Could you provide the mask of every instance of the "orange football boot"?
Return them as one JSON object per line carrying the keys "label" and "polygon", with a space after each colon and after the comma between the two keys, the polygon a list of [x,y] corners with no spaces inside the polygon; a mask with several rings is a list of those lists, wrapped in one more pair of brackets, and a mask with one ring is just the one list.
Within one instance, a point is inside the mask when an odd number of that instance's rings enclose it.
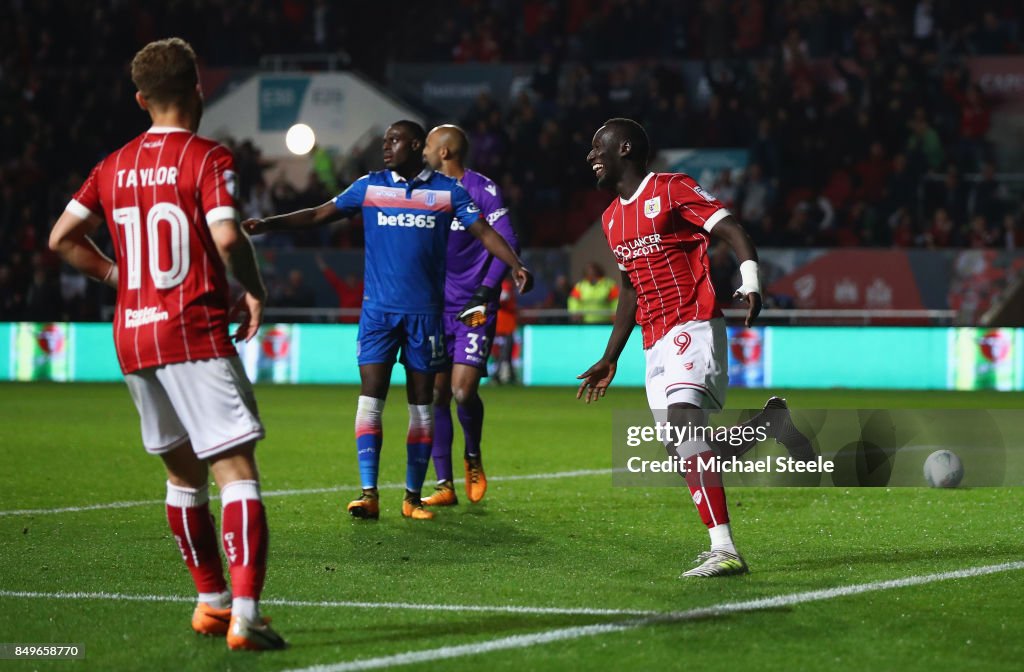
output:
{"label": "orange football boot", "polygon": [[224,609],[216,608],[205,602],[199,602],[194,611],[191,623],[192,629],[199,634],[209,636],[223,636],[227,634],[231,617],[232,610],[230,606]]}
{"label": "orange football boot", "polygon": [[402,504],[402,516],[416,520],[429,520],[435,517],[434,513],[425,509],[418,493],[414,493],[407,491]]}
{"label": "orange football boot", "polygon": [[285,640],[269,626],[269,618],[263,618],[261,623],[257,624],[240,616],[232,616],[226,638],[229,649],[236,650],[262,651],[283,649],[287,647]]}
{"label": "orange football boot", "polygon": [[482,458],[479,456],[465,459],[465,484],[467,496],[471,503],[477,503],[482,500],[487,488],[487,481],[482,464]]}
{"label": "orange football boot", "polygon": [[444,481],[435,486],[435,492],[422,500],[422,505],[427,506],[451,506],[459,504],[457,498],[452,481]]}
{"label": "orange football boot", "polygon": [[347,506],[347,511],[352,517],[362,519],[379,519],[379,497],[375,491],[371,492],[364,490],[360,497],[350,502]]}

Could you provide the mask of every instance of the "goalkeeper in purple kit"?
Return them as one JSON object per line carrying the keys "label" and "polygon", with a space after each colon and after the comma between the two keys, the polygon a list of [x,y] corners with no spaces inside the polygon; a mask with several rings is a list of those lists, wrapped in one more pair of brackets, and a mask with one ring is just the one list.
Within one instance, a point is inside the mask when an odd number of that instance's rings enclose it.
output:
{"label": "goalkeeper in purple kit", "polygon": [[[450,406],[453,396],[465,439],[464,459],[467,497],[474,503],[483,499],[487,484],[481,457],[481,446],[484,406],[478,392],[480,379],[486,375],[488,355],[494,338],[501,283],[509,267],[491,254],[454,219],[448,240],[443,325],[450,368],[436,375],[434,393],[434,430],[432,456],[438,482],[434,494],[422,500],[426,506],[445,506],[457,504],[452,461],[453,426]],[[424,149],[424,160],[430,168],[459,180],[481,211],[481,215],[518,253],[518,243],[497,187],[489,178],[464,167],[469,141],[461,128],[451,125],[435,127],[428,135]]]}

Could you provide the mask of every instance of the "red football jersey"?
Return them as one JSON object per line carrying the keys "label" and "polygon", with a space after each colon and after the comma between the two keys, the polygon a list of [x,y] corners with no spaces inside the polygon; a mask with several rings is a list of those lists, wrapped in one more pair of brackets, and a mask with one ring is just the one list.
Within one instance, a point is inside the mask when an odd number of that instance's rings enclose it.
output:
{"label": "red football jersey", "polygon": [[645,350],[649,348],[677,324],[693,320],[708,320],[722,315],[716,304],[707,253],[710,229],[730,212],[718,201],[706,192],[690,177],[683,174],[649,173],[630,199],[616,198],[602,215],[603,231],[622,271],[627,271],[638,296],[636,322],[641,326]]}
{"label": "red football jersey", "polygon": [[230,151],[216,142],[183,129],[154,127],[105,158],[94,168],[66,209],[83,218],[92,213],[105,219],[113,240],[119,271],[114,333],[117,354],[123,373],[166,364],[228,356],[237,354],[228,334],[229,292],[226,270],[207,226],[210,222],[237,218],[234,163]]}

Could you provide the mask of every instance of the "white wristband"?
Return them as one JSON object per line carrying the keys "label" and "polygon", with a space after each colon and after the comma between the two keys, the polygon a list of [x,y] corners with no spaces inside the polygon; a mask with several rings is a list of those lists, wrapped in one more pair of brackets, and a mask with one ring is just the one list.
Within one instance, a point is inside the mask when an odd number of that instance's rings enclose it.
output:
{"label": "white wristband", "polygon": [[745,295],[754,292],[761,294],[761,289],[758,274],[758,262],[751,260],[746,260],[740,264],[739,269],[741,277],[741,286],[736,292]]}

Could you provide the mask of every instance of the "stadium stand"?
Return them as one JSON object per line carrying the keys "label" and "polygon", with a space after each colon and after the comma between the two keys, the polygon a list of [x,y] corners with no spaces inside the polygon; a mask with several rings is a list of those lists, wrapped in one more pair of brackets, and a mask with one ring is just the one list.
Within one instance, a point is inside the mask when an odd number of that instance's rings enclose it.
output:
{"label": "stadium stand", "polygon": [[[0,17],[0,320],[96,319],[109,299],[104,288],[63,273],[45,248],[46,232],[102,149],[119,145],[146,126],[145,116],[120,103],[133,93],[123,65],[140,45],[159,37],[179,34],[195,44],[207,67],[255,68],[268,53],[345,53],[352,67],[388,88],[389,66],[396,63],[483,64],[530,63],[529,86],[506,103],[483,94],[458,120],[470,133],[474,152],[470,162],[499,182],[525,247],[557,247],[574,241],[592,224],[608,199],[595,191],[585,161],[592,131],[610,116],[634,116],[650,128],[656,148],[745,148],[750,162],[738,176],[723,172],[710,188],[739,214],[760,246],[800,247],[847,246],[1014,249],[1019,245],[1022,208],[1016,167],[1003,165],[991,137],[991,100],[969,75],[967,58],[1021,54],[1024,22],[1017,3],[1009,1],[757,0],[648,0],[416,3],[382,21],[384,8],[368,3],[344,12],[325,0],[181,0],[167,3],[5,2]],[[250,142],[228,139],[237,155],[246,209],[284,211],[321,202],[329,195],[317,179],[296,186],[269,178],[268,163]],[[358,247],[362,237],[352,230],[344,234],[314,233],[297,240],[269,240],[268,245]],[[338,161],[342,185],[373,165],[373,151]],[[680,63],[703,68],[701,101],[684,92]]]}

